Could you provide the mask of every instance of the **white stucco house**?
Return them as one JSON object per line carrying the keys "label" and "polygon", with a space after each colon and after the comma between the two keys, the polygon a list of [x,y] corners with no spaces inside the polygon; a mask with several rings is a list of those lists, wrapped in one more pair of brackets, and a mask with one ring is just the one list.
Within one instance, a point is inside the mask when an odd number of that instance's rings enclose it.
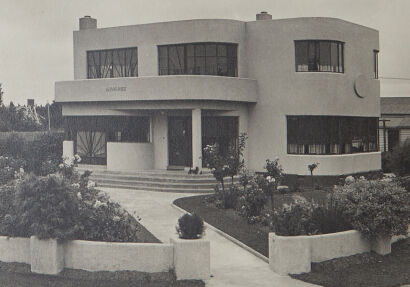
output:
{"label": "white stucco house", "polygon": [[74,32],[74,80],[55,83],[55,100],[62,105],[66,135],[64,154],[79,153],[85,163],[106,165],[108,170],[131,170],[168,169],[186,167],[203,167],[202,149],[205,145],[217,143],[223,153],[229,144],[234,144],[240,133],[247,133],[249,138],[244,156],[249,169],[261,171],[266,159],[278,157],[287,174],[308,174],[307,165],[316,162],[321,163],[316,175],[336,175],[379,170],[381,165],[377,131],[380,112],[380,91],[377,67],[379,44],[378,31],[342,20],[331,18],[302,18],[273,20],[267,12],[256,14],[256,21],[247,22],[234,20],[212,19],[189,20],[105,28],[97,28],[97,20],[87,16],[80,19],[80,29]]}

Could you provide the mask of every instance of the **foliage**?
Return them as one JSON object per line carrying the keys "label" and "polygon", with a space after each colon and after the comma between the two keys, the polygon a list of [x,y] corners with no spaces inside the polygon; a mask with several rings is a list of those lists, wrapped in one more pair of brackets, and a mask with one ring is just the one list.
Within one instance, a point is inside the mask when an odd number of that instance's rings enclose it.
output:
{"label": "foliage", "polygon": [[24,160],[20,159],[14,159],[13,157],[1,156],[0,157],[0,184],[4,184],[16,178],[21,174],[19,173],[24,173],[24,170],[26,163]]}
{"label": "foliage", "polygon": [[78,202],[74,197],[74,193],[70,191],[70,186],[61,178],[55,175],[40,178],[33,175],[30,175],[18,183],[14,206],[17,211],[11,215],[12,221],[16,225],[11,227],[7,235],[16,236],[25,236],[36,235],[41,239],[46,238],[69,239],[73,238],[78,231],[79,226],[76,223],[76,217],[78,213]]}
{"label": "foliage", "polygon": [[391,152],[389,151],[385,151],[387,152],[382,152],[382,171],[385,173],[390,173],[391,171],[390,163],[391,161]]}
{"label": "foliage", "polygon": [[288,236],[323,234],[343,231],[351,229],[351,225],[344,217],[340,208],[333,200],[332,196],[328,197],[328,202],[324,206],[320,206],[313,201],[309,202],[304,197],[295,196],[292,204],[283,206],[279,211],[275,211],[273,215],[271,226],[275,233],[279,235]]}
{"label": "foliage", "polygon": [[253,223],[257,221],[257,218],[261,213],[265,205],[267,200],[267,196],[265,192],[260,188],[260,184],[255,180],[258,178],[253,178],[245,188],[241,194],[238,199],[237,207],[239,214],[247,219],[249,223]]}
{"label": "foliage", "polygon": [[[221,192],[217,195],[222,202],[221,207],[228,206],[234,206],[234,203],[227,202],[230,200],[232,193],[232,188],[228,191],[226,191],[225,186],[224,177],[231,177],[231,183],[233,187],[233,180],[234,176],[240,172],[244,166],[243,153],[245,147],[247,136],[246,134],[241,134],[238,139],[238,145],[231,145],[228,150],[228,153],[224,155],[220,153],[217,145],[208,145],[203,149],[205,161],[206,166],[211,169],[211,171],[216,180],[220,183],[222,188]],[[228,192],[231,195],[227,195]],[[219,191],[219,187],[217,190]]]}
{"label": "foliage", "polygon": [[218,186],[215,186],[215,196],[214,198],[215,204],[218,208],[229,209],[235,209],[237,205],[238,199],[241,193],[240,188],[236,185],[231,185],[230,187],[223,192],[222,191]]}
{"label": "foliage", "polygon": [[25,140],[24,138],[17,133],[13,133],[7,139],[0,142],[0,154],[4,156],[15,158],[17,160],[23,160],[24,158],[25,163],[24,167],[27,172],[32,172],[38,175],[46,175],[55,172],[57,169],[58,163],[60,163],[62,154],[62,149],[63,135],[54,133],[45,133],[38,138],[32,141]]}
{"label": "foliage", "polygon": [[95,183],[89,180],[90,171],[80,175],[69,172],[69,176],[60,170],[58,173],[42,177],[30,175],[21,180],[16,181],[14,185],[2,186],[0,190],[0,234],[10,236],[17,236],[28,237],[34,234],[40,238],[74,239],[119,242],[139,242],[137,233],[140,226],[137,220],[116,203],[110,201],[108,196],[103,192],[94,189]]}
{"label": "foliage", "polygon": [[410,175],[410,140],[406,140],[404,144],[402,145],[398,145],[394,147],[390,155],[390,160],[387,156],[385,159],[386,161],[385,163],[387,168],[388,168],[393,172],[398,175],[402,176],[406,175]]}
{"label": "foliage", "polygon": [[178,219],[178,224],[176,227],[177,232],[179,236],[179,238],[186,239],[198,239],[202,237],[204,232],[204,223],[201,217],[195,214],[191,214],[193,215],[187,213],[182,216]]}
{"label": "foliage", "polygon": [[398,181],[388,178],[380,180],[368,180],[361,178],[345,185],[335,187],[334,199],[342,209],[344,214],[355,229],[360,231],[366,237],[372,239],[379,237],[407,234],[407,230],[410,223],[410,193],[403,188]]}
{"label": "foliage", "polygon": [[[37,106],[33,107],[27,106],[15,106],[11,101],[8,107],[0,104],[0,132],[19,131],[39,131],[48,129],[48,106]],[[53,102],[49,107],[50,113],[50,120],[51,128],[61,128],[63,123],[62,116],[61,106]],[[0,89],[1,92],[1,86]]]}
{"label": "foliage", "polygon": [[260,178],[260,185],[266,194],[270,199],[271,203],[271,209],[273,212],[274,208],[274,193],[278,191],[277,187],[280,183],[283,177],[283,170],[280,164],[279,165],[279,160],[277,157],[276,159],[272,161],[268,159],[267,158],[265,167],[266,171],[265,176],[264,178]]}

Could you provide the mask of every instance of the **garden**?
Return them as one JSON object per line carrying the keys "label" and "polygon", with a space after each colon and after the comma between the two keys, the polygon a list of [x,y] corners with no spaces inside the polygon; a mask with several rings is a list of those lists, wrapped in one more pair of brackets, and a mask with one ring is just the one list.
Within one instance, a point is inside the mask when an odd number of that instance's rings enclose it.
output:
{"label": "garden", "polygon": [[[390,238],[394,236],[407,235],[410,222],[410,180],[408,176],[410,169],[410,147],[406,145],[391,156],[395,161],[388,162],[398,176],[392,174],[374,174],[366,176],[348,176],[333,186],[323,188],[319,186],[314,175],[315,170],[320,167],[320,163],[313,163],[306,167],[311,173],[310,180],[305,180],[308,184],[295,189],[282,185],[286,178],[281,167],[279,159],[266,160],[264,173],[253,173],[246,170],[242,156],[245,147],[246,135],[241,135],[238,146],[232,147],[230,153],[226,156],[219,155],[217,146],[207,146],[204,151],[207,164],[218,183],[213,194],[177,199],[174,204],[190,212],[201,216],[206,222],[253,249],[265,257],[269,256],[268,236],[273,232],[279,236],[310,236],[347,231],[353,229],[359,231],[362,237],[371,242],[375,242],[381,238]],[[343,258],[312,264],[312,272],[296,276],[301,279],[311,282],[326,284],[331,281],[317,279],[344,272],[349,268],[349,263],[355,264],[354,268],[363,271],[352,286],[367,279],[366,286],[396,286],[382,283],[387,280],[370,280],[370,274],[380,269],[391,270],[386,276],[395,279],[396,285],[410,282],[407,272],[402,273],[404,267],[410,270],[409,238],[393,245],[393,254],[382,256],[372,253],[371,261],[366,255],[354,255],[350,261]],[[385,258],[389,265],[370,266],[377,256]],[[334,268],[328,268],[327,264],[331,264]],[[408,167],[404,173],[403,165]],[[408,148],[408,153],[402,151]]]}

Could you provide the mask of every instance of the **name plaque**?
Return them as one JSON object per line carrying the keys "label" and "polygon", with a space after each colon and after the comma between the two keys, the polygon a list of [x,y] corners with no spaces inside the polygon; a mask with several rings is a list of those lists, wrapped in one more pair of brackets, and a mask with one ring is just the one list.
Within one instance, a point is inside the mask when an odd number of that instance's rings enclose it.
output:
{"label": "name plaque", "polygon": [[127,88],[128,87],[120,87],[114,86],[116,87],[108,87],[106,88],[106,92],[125,92]]}

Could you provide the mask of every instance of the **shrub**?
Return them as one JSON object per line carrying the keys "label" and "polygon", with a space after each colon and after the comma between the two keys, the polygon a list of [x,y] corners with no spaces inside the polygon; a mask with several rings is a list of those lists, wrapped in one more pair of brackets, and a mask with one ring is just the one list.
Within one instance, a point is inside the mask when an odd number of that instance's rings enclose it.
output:
{"label": "shrub", "polygon": [[0,184],[4,184],[16,178],[19,174],[24,172],[24,170],[26,163],[23,159],[16,159],[10,156],[0,156]]}
{"label": "shrub", "polygon": [[410,174],[410,140],[406,140],[406,141],[403,145],[399,145],[394,148],[393,149],[390,155],[390,160],[387,159],[387,165],[391,170],[393,172],[396,174],[401,176]]}
{"label": "shrub", "polygon": [[387,151],[388,152],[382,152],[382,170],[384,173],[388,173],[392,172],[390,165],[391,165],[391,152]]}
{"label": "shrub", "polygon": [[118,204],[110,201],[108,196],[103,192],[94,189],[95,184],[87,179],[90,173],[88,172],[80,176],[76,175],[69,178],[64,177],[60,174],[54,174],[46,177],[28,176],[16,182],[16,185],[2,186],[0,190],[0,235],[28,237],[34,234],[40,238],[74,239],[119,242],[139,242],[138,233],[140,226],[137,220],[127,212]]}
{"label": "shrub", "polygon": [[298,196],[293,196],[294,203],[285,206],[281,209],[274,212],[272,219],[271,227],[277,235],[289,236],[323,234],[338,232],[348,230],[353,228],[344,216],[338,205],[334,203],[332,196],[329,196],[324,206],[320,206],[314,202],[308,202],[305,198]]}
{"label": "shrub", "polygon": [[217,186],[215,186],[215,197],[214,202],[215,200],[215,204],[218,208],[229,209],[235,209],[237,205],[238,199],[240,195],[240,190],[238,186],[236,185],[232,185],[224,192]]}
{"label": "shrub", "polygon": [[185,214],[178,219],[178,224],[176,228],[179,238],[186,239],[198,239],[202,237],[204,232],[204,223],[201,217],[195,214],[189,215],[191,214]]}
{"label": "shrub", "polygon": [[391,179],[377,180],[367,180],[362,178],[351,183],[335,187],[334,199],[342,209],[344,214],[355,229],[359,231],[365,236],[370,239],[388,236],[407,234],[407,230],[410,223],[410,193],[405,190],[397,181]]}
{"label": "shrub", "polygon": [[15,207],[17,210],[17,216],[19,216],[19,228],[13,232],[17,236],[25,234],[28,235],[36,235],[41,239],[46,238],[69,239],[73,238],[79,227],[76,223],[76,217],[78,213],[78,202],[74,196],[73,192],[70,192],[70,188],[64,180],[54,175],[40,178],[31,175],[18,183],[15,201]]}
{"label": "shrub", "polygon": [[249,223],[253,223],[257,221],[257,217],[260,216],[263,209],[267,200],[267,196],[265,192],[261,189],[256,181],[252,180],[249,184],[243,191],[241,195],[239,196],[237,206],[238,211],[240,215],[246,217]]}

